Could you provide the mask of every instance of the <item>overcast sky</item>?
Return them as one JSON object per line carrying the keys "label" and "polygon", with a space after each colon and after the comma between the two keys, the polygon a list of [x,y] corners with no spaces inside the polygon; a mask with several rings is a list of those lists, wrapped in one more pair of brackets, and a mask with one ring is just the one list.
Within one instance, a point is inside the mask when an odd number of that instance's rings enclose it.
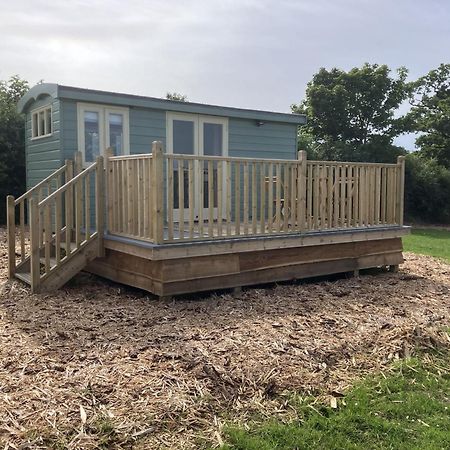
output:
{"label": "overcast sky", "polygon": [[[47,0],[0,0],[0,80],[16,73],[33,84],[41,80],[75,86],[161,97],[168,91],[176,91],[187,95],[189,100],[223,105],[282,111],[289,111],[289,106],[303,99],[306,84],[320,67],[349,69],[365,62],[387,64],[392,68],[407,66],[412,79],[422,75],[443,62],[450,62],[450,0],[193,0],[86,0],[56,2]],[[405,138],[401,143],[408,145],[412,141]]]}

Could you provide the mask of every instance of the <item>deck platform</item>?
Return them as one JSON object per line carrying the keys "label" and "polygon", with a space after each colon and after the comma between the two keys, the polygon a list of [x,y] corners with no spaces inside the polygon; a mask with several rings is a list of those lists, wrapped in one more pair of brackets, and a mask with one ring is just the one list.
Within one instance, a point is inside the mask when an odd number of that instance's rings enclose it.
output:
{"label": "deck platform", "polygon": [[367,268],[386,266],[396,266],[403,262],[401,237],[409,232],[409,227],[395,226],[309,232],[297,235],[254,237],[168,244],[160,245],[143,241],[115,236],[104,237],[105,256],[89,263],[85,270],[112,280],[146,290],[160,296],[169,296],[187,293],[237,287],[304,278],[346,272],[353,272]]}

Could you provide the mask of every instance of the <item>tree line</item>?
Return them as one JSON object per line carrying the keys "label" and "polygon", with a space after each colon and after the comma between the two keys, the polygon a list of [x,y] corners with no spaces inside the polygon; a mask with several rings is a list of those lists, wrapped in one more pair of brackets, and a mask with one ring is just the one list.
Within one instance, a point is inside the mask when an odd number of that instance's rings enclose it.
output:
{"label": "tree line", "polygon": [[[307,85],[305,99],[300,103],[291,107],[293,112],[305,114],[309,122],[299,130],[299,149],[307,150],[309,159],[394,163],[398,155],[406,155],[405,215],[407,220],[415,222],[450,224],[450,64],[443,64],[415,81],[407,81],[408,71],[404,66],[392,72],[386,65],[366,64],[359,68],[354,68],[347,72],[336,68],[329,70],[321,68]],[[415,143],[419,150],[409,153],[402,147],[394,144],[394,139],[406,133],[417,133]]]}
{"label": "tree line", "polygon": [[[309,159],[324,160],[381,162],[395,162],[398,155],[406,155],[405,215],[408,221],[450,224],[450,64],[443,64],[414,81],[408,81],[408,70],[402,66],[393,72],[387,65],[367,64],[347,71],[335,68],[328,70],[322,67],[308,83],[304,100],[291,106],[292,112],[305,114],[308,120],[307,124],[299,128],[298,149],[307,150]],[[15,75],[8,80],[0,81],[0,202],[4,206],[7,193],[18,196],[25,191],[25,176],[24,119],[16,110],[17,102],[29,87],[26,81]],[[417,151],[408,153],[403,147],[394,144],[394,139],[406,133],[416,133]],[[167,93],[166,97],[173,100],[186,101],[186,96],[176,93]],[[5,207],[0,209],[0,223],[5,223]]]}

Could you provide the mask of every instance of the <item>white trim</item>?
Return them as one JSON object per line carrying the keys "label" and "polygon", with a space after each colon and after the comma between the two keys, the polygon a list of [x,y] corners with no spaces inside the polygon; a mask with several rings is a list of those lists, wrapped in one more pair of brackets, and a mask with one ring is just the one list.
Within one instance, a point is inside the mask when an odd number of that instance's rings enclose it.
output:
{"label": "white trim", "polygon": [[99,121],[99,145],[100,155],[104,155],[106,150],[110,145],[110,137],[108,128],[109,124],[109,114],[114,113],[123,115],[123,155],[128,155],[130,151],[129,114],[129,108],[89,103],[85,103],[77,102],[77,127],[78,149],[82,154],[83,165],[86,166],[91,162],[85,162],[85,144],[84,121],[84,113],[87,111],[98,113]]}
{"label": "white trim", "polygon": [[[33,141],[45,138],[52,136],[53,132],[53,112],[52,103],[35,109],[30,111],[31,125],[31,140]],[[40,135],[39,133],[40,129],[40,125],[39,116],[40,112],[44,112],[44,130],[47,128],[47,116],[45,113],[48,110],[50,110],[50,120],[51,132],[46,134]],[[34,126],[34,116],[37,115],[37,126],[38,128],[36,136],[34,136],[35,127]]]}

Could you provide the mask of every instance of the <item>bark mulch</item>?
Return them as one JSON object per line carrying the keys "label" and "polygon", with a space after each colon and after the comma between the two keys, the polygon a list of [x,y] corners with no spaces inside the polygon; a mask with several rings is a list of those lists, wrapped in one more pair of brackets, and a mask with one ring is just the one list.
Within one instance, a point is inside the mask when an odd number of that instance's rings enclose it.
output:
{"label": "bark mulch", "polygon": [[322,400],[339,395],[358,379],[370,373],[388,370],[393,360],[411,355],[419,348],[433,348],[439,345],[450,345],[448,331],[450,324],[450,265],[430,257],[405,254],[406,261],[398,273],[373,271],[353,279],[335,278],[246,289],[237,296],[226,293],[179,298],[170,302],[159,301],[149,294],[82,273],[56,293],[32,295],[27,286],[18,281],[7,282],[5,230],[0,230],[0,442],[5,449],[71,448],[197,448],[203,442],[219,446],[224,422],[231,419],[242,422],[251,417],[277,417],[288,420],[296,416],[289,400],[294,390],[302,395],[318,395]]}

